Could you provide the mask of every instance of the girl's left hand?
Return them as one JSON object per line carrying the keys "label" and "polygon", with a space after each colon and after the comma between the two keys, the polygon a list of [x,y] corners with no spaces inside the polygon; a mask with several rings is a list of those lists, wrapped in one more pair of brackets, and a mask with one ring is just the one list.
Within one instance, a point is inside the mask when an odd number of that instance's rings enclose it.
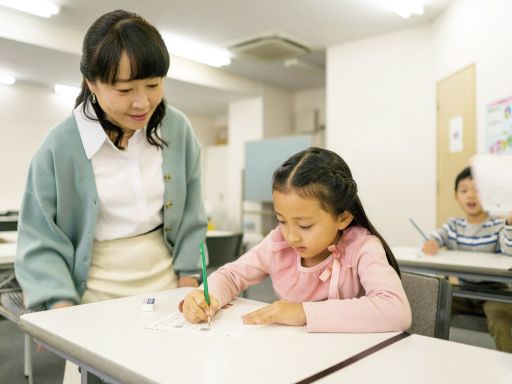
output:
{"label": "girl's left hand", "polygon": [[243,322],[246,324],[256,324],[260,325],[267,324],[278,324],[298,326],[305,325],[306,323],[306,315],[302,303],[292,303],[284,301],[277,301],[272,304],[255,311],[242,316]]}

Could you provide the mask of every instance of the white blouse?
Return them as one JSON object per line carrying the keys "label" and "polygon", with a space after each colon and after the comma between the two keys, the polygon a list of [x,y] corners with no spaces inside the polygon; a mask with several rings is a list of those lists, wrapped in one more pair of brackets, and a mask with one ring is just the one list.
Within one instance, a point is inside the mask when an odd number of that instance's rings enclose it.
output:
{"label": "white blouse", "polygon": [[[96,183],[96,187],[99,198],[100,208],[95,233],[95,239],[99,241],[130,237],[146,233],[150,231],[163,223],[164,183],[162,169],[162,151],[147,142],[145,129],[137,130],[129,140],[127,148],[123,151],[115,147],[98,121],[91,120],[83,115],[82,104],[73,111],[87,158],[91,160]],[[88,103],[88,113],[92,116],[96,116],[92,107]]]}

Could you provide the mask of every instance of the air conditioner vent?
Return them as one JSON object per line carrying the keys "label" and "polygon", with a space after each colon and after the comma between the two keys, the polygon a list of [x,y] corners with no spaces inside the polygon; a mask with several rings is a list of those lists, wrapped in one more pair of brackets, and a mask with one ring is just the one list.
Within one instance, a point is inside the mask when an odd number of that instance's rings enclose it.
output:
{"label": "air conditioner vent", "polygon": [[286,58],[310,52],[309,48],[290,39],[275,35],[271,36],[256,38],[238,43],[230,47],[231,51],[237,54],[266,61]]}

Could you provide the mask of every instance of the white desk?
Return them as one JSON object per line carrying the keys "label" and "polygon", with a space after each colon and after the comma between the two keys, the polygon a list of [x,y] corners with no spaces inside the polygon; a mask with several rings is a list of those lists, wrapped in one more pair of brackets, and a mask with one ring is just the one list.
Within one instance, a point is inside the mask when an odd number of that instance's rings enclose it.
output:
{"label": "white desk", "polygon": [[14,264],[16,253],[16,243],[0,243],[0,269],[4,268],[5,267],[10,267]]}
{"label": "white desk", "polygon": [[318,381],[318,383],[342,383],[375,384],[387,383],[398,384],[448,384],[452,383],[483,384],[512,384],[512,354],[416,335],[412,335],[396,343]]}
{"label": "white desk", "polygon": [[50,350],[111,381],[126,383],[204,383],[285,383],[296,382],[333,365],[395,335],[396,333],[362,334],[308,334],[303,327],[269,326],[255,329],[237,338],[223,338],[183,329],[164,332],[145,330],[144,326],[174,311],[181,299],[190,289],[182,288],[176,290],[156,293],[150,296],[156,297],[156,312],[139,312],[143,295],[49,311],[22,315],[19,326],[40,341]]}
{"label": "white desk", "polygon": [[238,232],[219,230],[208,230],[207,233],[207,237],[221,237],[230,236],[235,234]]}
{"label": "white desk", "polygon": [[[464,278],[477,279],[484,281],[494,281],[499,282],[512,283],[512,257],[501,254],[474,252],[440,250],[439,254],[431,256],[423,254],[420,249],[411,247],[392,247],[392,250],[402,271],[433,274],[438,275],[451,275]],[[512,302],[512,296],[508,295],[495,294],[486,292],[480,292],[461,290],[455,290],[454,295],[464,297],[507,302]]]}
{"label": "white desk", "polygon": [[16,231],[0,231],[0,240],[3,242],[16,242],[17,240],[17,236],[18,232]]}

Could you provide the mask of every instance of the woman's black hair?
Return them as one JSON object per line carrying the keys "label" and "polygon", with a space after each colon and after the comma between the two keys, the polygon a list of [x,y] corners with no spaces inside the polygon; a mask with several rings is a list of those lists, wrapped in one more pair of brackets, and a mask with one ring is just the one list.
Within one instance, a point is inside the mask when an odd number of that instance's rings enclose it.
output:
{"label": "woman's black hair", "polygon": [[[129,59],[131,71],[130,80],[135,80],[166,76],[170,63],[169,54],[161,36],[155,28],[139,15],[122,10],[117,10],[103,15],[92,24],[84,37],[80,70],[83,76],[81,91],[75,102],[75,109],[81,102],[84,115],[91,119],[95,118],[87,113],[87,104],[91,98],[91,92],[85,80],[92,82],[98,81],[113,85],[117,80],[119,66],[122,54],[126,53]],[[157,129],[166,114],[166,104],[163,98],[149,120],[146,131],[146,136],[149,143],[160,148],[167,144],[158,134]],[[120,145],[124,133],[122,129],[106,119],[105,113],[98,103],[90,103],[95,111],[98,120],[107,134],[112,135],[114,145],[122,149]]]}
{"label": "woman's black hair", "polygon": [[346,162],[337,153],[321,148],[311,147],[292,156],[273,173],[273,190],[283,192],[293,191],[300,196],[317,199],[324,210],[336,216],[340,215],[347,211],[355,217],[348,226],[360,226],[366,229],[380,240],[385,250],[388,262],[400,277],[399,266],[389,246],[368,219],[357,193],[357,185]]}

